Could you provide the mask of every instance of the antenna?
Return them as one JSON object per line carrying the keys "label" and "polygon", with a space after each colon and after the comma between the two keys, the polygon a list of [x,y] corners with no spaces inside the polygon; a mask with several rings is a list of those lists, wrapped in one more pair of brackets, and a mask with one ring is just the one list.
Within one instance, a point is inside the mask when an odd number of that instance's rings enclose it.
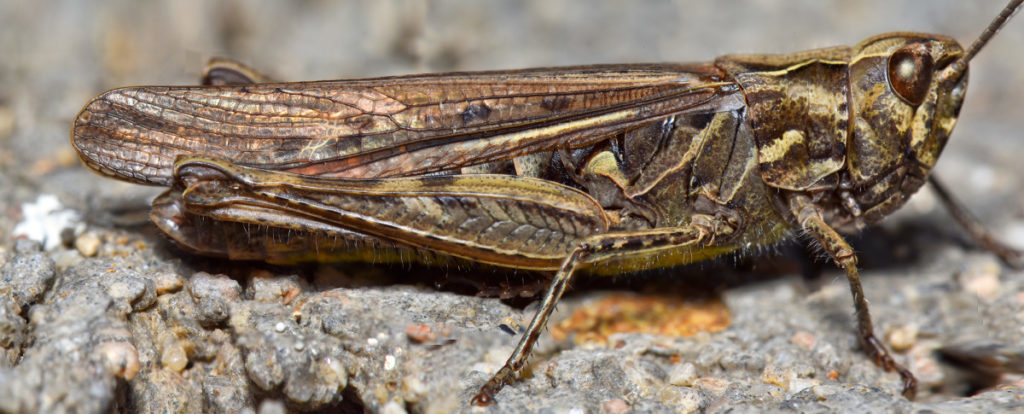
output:
{"label": "antenna", "polygon": [[967,69],[968,63],[988,42],[1005,24],[1019,9],[1024,0],[1011,0],[986,28],[976,40],[971,45],[963,56],[955,61],[940,74],[940,78],[944,81],[959,78]]}

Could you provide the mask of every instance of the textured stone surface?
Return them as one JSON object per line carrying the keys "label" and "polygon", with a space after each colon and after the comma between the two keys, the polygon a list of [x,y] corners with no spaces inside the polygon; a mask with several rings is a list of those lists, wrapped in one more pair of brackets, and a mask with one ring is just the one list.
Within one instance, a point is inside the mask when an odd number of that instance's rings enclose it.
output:
{"label": "textured stone surface", "polygon": [[[174,250],[147,222],[148,200],[160,190],[106,180],[81,168],[67,140],[71,120],[91,96],[124,84],[194,84],[205,58],[216,55],[238,58],[283,79],[315,79],[592,63],[709,60],[724,53],[785,52],[856,42],[889,29],[939,32],[966,41],[979,33],[1003,1],[758,1],[731,8],[728,2],[595,2],[573,1],[486,2],[459,1],[289,2],[259,1],[96,2],[71,0],[0,3],[0,283],[0,412],[234,412],[339,411],[426,412],[474,411],[466,405],[473,393],[504,361],[517,339],[498,326],[515,330],[527,323],[537,304],[521,309],[495,299],[437,290],[432,286],[470,274],[459,268],[428,270],[425,278],[408,278],[403,266],[278,267],[203,259]],[[972,248],[926,189],[881,227],[851,241],[862,255],[864,283],[880,338],[895,348],[922,382],[915,402],[899,397],[899,377],[880,369],[858,350],[846,281],[826,264],[823,278],[805,284],[793,265],[776,265],[770,254],[755,267],[777,277],[736,284],[735,279],[756,279],[750,272],[706,265],[700,290],[679,272],[622,287],[687,297],[719,296],[728,308],[732,324],[722,332],[683,337],[621,333],[599,343],[543,338],[526,377],[501,392],[495,411],[510,412],[671,412],[999,411],[1021,409],[1024,381],[1018,372],[996,380],[972,378],[935,355],[938,348],[988,342],[1021,361],[1019,344],[1024,343],[1024,273],[1003,267],[989,255]],[[960,122],[936,170],[977,215],[1009,241],[1024,241],[1024,178],[1019,174],[1024,78],[1024,20],[1017,18],[971,65],[971,82]],[[52,249],[14,234],[40,196],[57,196],[63,210],[78,213],[74,222],[38,219]],[[553,323],[608,296],[600,280],[591,288],[579,289],[561,303]]]}

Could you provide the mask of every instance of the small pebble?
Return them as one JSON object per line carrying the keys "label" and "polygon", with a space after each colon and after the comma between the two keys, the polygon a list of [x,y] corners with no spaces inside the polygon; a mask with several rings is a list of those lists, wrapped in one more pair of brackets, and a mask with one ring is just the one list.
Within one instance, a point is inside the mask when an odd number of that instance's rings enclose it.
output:
{"label": "small pebble", "polygon": [[958,275],[959,282],[965,290],[983,299],[994,299],[1000,292],[1000,281],[999,279],[1000,267],[999,263],[993,260],[987,260],[980,263],[975,263],[971,265],[962,273]]}
{"label": "small pebble", "polygon": [[942,345],[933,340],[925,340],[919,341],[919,345],[912,348],[908,354],[909,359],[906,363],[918,380],[919,387],[923,388],[928,387],[938,387],[944,384],[947,380],[947,367],[937,359],[937,354],[933,351]]}
{"label": "small pebble", "polygon": [[176,341],[164,346],[161,353],[161,365],[175,372],[183,372],[188,363],[188,357],[186,352],[179,341]]}
{"label": "small pebble", "polygon": [[347,386],[348,374],[344,367],[338,359],[330,357],[325,357],[318,362],[319,370],[319,376],[321,380],[328,384],[333,384],[337,390],[341,390]]}
{"label": "small pebble", "polygon": [[669,373],[669,377],[668,382],[673,385],[680,386],[692,386],[697,377],[696,367],[689,362],[674,365]]}
{"label": "small pebble", "polygon": [[249,277],[249,285],[246,289],[253,299],[260,302],[289,304],[299,296],[303,291],[301,284],[295,276],[283,276],[279,277],[270,272],[261,269],[252,272]]}
{"label": "small pebble", "polygon": [[74,244],[75,248],[85,257],[91,257],[95,256],[102,242],[101,238],[93,232],[86,232],[75,239]]}
{"label": "small pebble", "polygon": [[242,293],[241,287],[237,281],[224,274],[212,274],[205,272],[197,272],[189,278],[188,287],[190,295],[197,299],[212,299],[221,300],[229,302],[238,302]]}
{"label": "small pebble", "polygon": [[762,372],[761,379],[764,383],[778,386],[788,391],[790,390],[791,382],[795,377],[790,369],[783,369],[770,364],[765,366]]}
{"label": "small pebble", "polygon": [[288,413],[288,412],[283,402],[275,400],[270,400],[268,399],[261,402],[258,408],[258,414],[284,414]]}
{"label": "small pebble", "polygon": [[390,401],[385,404],[382,408],[380,412],[383,414],[406,414],[407,412],[404,407],[400,404],[394,401]]}
{"label": "small pebble", "polygon": [[703,377],[694,381],[694,387],[695,387],[712,394],[723,394],[728,388],[730,381],[721,378],[707,377]]}
{"label": "small pebble", "polygon": [[903,352],[911,348],[917,342],[918,330],[916,326],[910,325],[902,325],[890,330],[888,334],[888,341],[893,350],[897,352]]}
{"label": "small pebble", "polygon": [[416,324],[414,325],[407,325],[405,331],[408,338],[417,343],[434,342],[437,338],[437,334],[433,331],[429,325],[423,324]]}
{"label": "small pebble", "polygon": [[155,275],[156,282],[155,280],[157,294],[162,294],[175,292],[181,289],[184,284],[184,278],[176,272],[160,272]]}
{"label": "small pebble", "polygon": [[702,393],[694,388],[682,387],[663,387],[658,395],[662,403],[673,406],[675,412],[680,413],[691,413],[699,411],[703,401]]}
{"label": "small pebble", "polygon": [[402,386],[403,393],[407,401],[415,403],[421,401],[422,398],[427,395],[430,390],[424,382],[415,374],[410,374],[403,377]]}
{"label": "small pebble", "polygon": [[804,378],[794,378],[790,383],[790,387],[786,390],[791,393],[797,393],[803,390],[820,385],[820,381],[814,379]]}
{"label": "small pebble", "polygon": [[297,297],[302,293],[302,290],[296,287],[291,287],[293,288],[288,289],[282,297],[282,302],[285,306],[289,304]]}
{"label": "small pebble", "polygon": [[133,302],[139,298],[146,294],[146,286],[136,280],[128,279],[119,279],[105,286],[106,288],[106,292],[110,297],[127,300],[129,302]]}
{"label": "small pebble", "polygon": [[629,409],[629,405],[626,401],[622,399],[617,398],[615,399],[607,400],[602,403],[602,412],[612,414],[619,414],[627,412]]}
{"label": "small pebble", "polygon": [[825,400],[834,395],[842,395],[845,390],[844,386],[836,385],[817,385],[812,387],[812,391],[820,400]]}
{"label": "small pebble", "polygon": [[140,369],[140,363],[137,349],[132,344],[125,342],[108,342],[100,344],[97,348],[97,352],[101,355],[106,366],[110,373],[120,378],[127,380],[133,379]]}
{"label": "small pebble", "polygon": [[808,332],[804,331],[798,331],[790,338],[790,342],[804,349],[808,350],[812,350],[816,343],[816,339],[814,335]]}

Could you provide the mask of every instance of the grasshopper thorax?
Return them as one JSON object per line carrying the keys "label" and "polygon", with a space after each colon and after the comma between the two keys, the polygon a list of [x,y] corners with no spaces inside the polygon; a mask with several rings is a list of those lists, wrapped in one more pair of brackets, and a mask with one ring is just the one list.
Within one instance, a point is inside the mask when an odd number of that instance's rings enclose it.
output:
{"label": "grasshopper thorax", "polygon": [[953,39],[943,36],[908,33],[889,33],[870,38],[855,46],[851,54],[849,80],[850,118],[852,123],[848,142],[845,171],[840,186],[847,218],[838,218],[848,224],[851,218],[857,225],[875,222],[904,204],[908,197],[922,186],[946,143],[959,114],[967,84],[966,66],[953,76],[943,76],[943,71],[964,54],[963,48]]}

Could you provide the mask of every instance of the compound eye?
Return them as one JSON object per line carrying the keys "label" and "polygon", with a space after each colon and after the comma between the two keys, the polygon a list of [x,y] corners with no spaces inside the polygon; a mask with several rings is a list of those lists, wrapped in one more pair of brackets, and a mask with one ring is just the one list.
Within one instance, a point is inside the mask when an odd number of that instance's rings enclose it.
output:
{"label": "compound eye", "polygon": [[934,70],[934,66],[932,58],[927,47],[919,42],[904,46],[897,50],[889,57],[887,71],[888,81],[891,88],[897,95],[909,104],[916,107],[922,103],[928,92]]}

